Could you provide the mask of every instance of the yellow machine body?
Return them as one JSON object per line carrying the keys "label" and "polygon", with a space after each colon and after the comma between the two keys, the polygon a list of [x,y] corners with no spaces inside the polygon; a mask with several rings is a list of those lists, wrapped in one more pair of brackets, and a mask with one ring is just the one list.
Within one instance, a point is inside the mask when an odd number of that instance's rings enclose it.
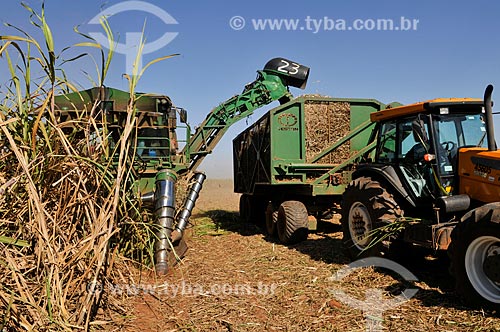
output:
{"label": "yellow machine body", "polygon": [[489,151],[484,148],[461,148],[459,152],[459,190],[460,194],[467,194],[471,199],[487,203],[500,201],[500,150],[494,151]]}

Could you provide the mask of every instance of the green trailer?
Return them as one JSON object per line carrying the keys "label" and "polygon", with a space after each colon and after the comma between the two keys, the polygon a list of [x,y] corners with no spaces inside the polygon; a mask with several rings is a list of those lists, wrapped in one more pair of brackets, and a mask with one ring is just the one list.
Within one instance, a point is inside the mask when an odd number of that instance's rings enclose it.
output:
{"label": "green trailer", "polygon": [[233,140],[234,182],[234,192],[242,194],[240,198],[240,214],[242,219],[249,222],[266,221],[267,232],[272,235],[277,234],[282,243],[292,243],[304,240],[307,236],[308,230],[315,228],[317,220],[336,211],[345,188],[350,181],[355,163],[368,151],[373,148],[370,137],[374,125],[370,120],[370,114],[384,109],[388,106],[374,99],[352,99],[311,96],[303,96],[294,99],[271,110]]}

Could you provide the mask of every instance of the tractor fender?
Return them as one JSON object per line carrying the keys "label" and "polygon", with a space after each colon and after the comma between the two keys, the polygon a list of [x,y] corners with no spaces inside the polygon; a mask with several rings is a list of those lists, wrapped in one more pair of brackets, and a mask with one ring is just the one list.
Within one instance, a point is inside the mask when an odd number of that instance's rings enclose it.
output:
{"label": "tractor fender", "polygon": [[357,170],[353,172],[352,177],[353,180],[360,177],[369,177],[375,180],[381,181],[385,182],[392,187],[393,192],[397,192],[404,199],[413,207],[416,207],[416,204],[407,191],[404,187],[397,174],[393,166],[387,165],[382,165],[371,164],[367,165],[359,165]]}

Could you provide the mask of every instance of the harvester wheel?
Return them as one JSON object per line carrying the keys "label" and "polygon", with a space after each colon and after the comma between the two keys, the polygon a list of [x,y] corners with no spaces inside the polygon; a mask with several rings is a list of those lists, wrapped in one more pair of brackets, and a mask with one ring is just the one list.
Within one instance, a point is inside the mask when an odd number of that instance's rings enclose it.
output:
{"label": "harvester wheel", "polygon": [[456,279],[456,292],[472,305],[500,310],[500,203],[490,203],[469,212],[463,216],[461,221],[454,229],[451,235],[451,241],[448,251],[451,261],[450,271]]}
{"label": "harvester wheel", "polygon": [[307,209],[303,203],[299,201],[285,201],[280,205],[277,216],[277,224],[276,222],[278,237],[281,243],[286,244],[294,244],[306,240],[308,235],[308,214]]}
{"label": "harvester wheel", "polygon": [[403,212],[393,197],[379,182],[375,181],[368,177],[361,177],[352,181],[347,187],[343,195],[341,222],[343,230],[343,243],[351,259],[357,259],[362,257],[377,256],[381,254],[383,242],[375,239],[371,232],[378,227],[394,221],[403,216]]}
{"label": "harvester wheel", "polygon": [[272,202],[269,202],[267,206],[266,213],[266,228],[268,235],[273,236],[275,236],[277,227],[278,212],[277,209],[276,211]]}

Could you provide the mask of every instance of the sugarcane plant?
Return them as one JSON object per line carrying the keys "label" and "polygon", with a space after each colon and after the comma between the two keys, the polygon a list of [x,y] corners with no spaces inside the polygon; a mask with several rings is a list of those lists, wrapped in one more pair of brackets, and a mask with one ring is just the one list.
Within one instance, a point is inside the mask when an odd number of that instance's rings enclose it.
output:
{"label": "sugarcane plant", "polygon": [[[65,67],[90,56],[96,64],[96,79],[91,80],[98,90],[102,89],[111,64],[116,43],[112,29],[104,17],[100,23],[110,44],[105,48],[90,37],[75,29],[84,41],[70,47],[58,48],[46,19],[44,3],[40,13],[23,3],[29,15],[29,22],[35,29],[33,35],[22,28],[6,24],[7,33],[0,34],[0,63],[10,75],[0,88],[0,250],[3,254],[0,261],[0,330],[61,330],[88,329],[101,323],[95,321],[98,307],[113,307],[106,294],[100,290],[115,278],[113,267],[121,261],[120,252],[138,253],[129,249],[141,247],[147,252],[150,234],[143,225],[143,214],[131,189],[134,182],[134,174],[130,154],[137,118],[135,114],[137,98],[135,90],[141,76],[149,66],[168,57],[159,58],[128,76],[129,90],[124,120],[119,136],[111,138],[108,123],[99,121],[103,108],[99,102],[92,103],[79,110],[77,118],[62,117],[57,102],[58,95],[73,93],[84,99],[81,89],[66,76]],[[144,45],[141,41],[139,52]]]}

